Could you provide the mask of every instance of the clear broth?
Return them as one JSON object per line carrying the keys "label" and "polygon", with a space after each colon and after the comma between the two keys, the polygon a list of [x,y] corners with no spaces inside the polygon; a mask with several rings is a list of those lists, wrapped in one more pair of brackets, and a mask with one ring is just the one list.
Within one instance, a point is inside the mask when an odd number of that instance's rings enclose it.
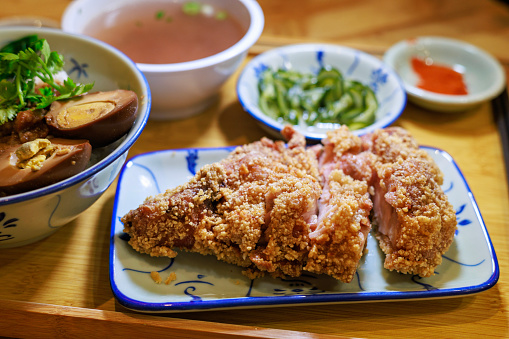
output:
{"label": "clear broth", "polygon": [[199,59],[216,54],[232,46],[242,38],[246,31],[233,17],[226,12],[204,5],[199,13],[190,14],[185,12],[183,3],[147,3],[132,5],[107,13],[93,20],[86,28],[85,33],[109,44],[121,50],[135,62],[151,64],[165,64],[185,62]]}

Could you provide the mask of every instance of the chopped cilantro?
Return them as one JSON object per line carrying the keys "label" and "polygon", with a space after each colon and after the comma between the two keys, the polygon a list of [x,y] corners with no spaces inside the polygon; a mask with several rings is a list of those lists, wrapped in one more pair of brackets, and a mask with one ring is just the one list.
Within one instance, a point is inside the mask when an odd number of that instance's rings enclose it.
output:
{"label": "chopped cilantro", "polygon": [[228,15],[226,11],[218,11],[215,16],[216,19],[219,20],[223,20],[227,19]]}
{"label": "chopped cilantro", "polygon": [[201,8],[202,6],[199,2],[191,1],[183,4],[182,9],[185,14],[193,16],[197,15],[201,12]]}
{"label": "chopped cilantro", "polygon": [[156,12],[156,16],[155,16],[157,20],[159,20],[163,18],[165,14],[163,10],[160,10]]}
{"label": "chopped cilantro", "polygon": [[[56,83],[53,76],[62,69],[64,63],[63,56],[56,52],[51,50],[48,42],[44,39],[39,39],[37,35],[30,35],[9,43],[0,50],[0,125],[15,118],[18,112],[31,108],[35,109],[47,107],[54,101],[68,98],[88,92],[93,87],[93,83],[84,85],[74,83],[71,78],[67,78],[63,84]],[[49,86],[36,91],[35,86],[36,77]]]}

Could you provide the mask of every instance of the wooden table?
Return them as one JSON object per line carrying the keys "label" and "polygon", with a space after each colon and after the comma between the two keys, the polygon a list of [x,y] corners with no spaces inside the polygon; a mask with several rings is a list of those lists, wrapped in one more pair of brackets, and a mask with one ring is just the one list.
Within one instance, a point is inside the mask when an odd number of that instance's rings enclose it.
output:
{"label": "wooden table", "polygon": [[[0,250],[0,336],[15,337],[150,337],[195,338],[205,336],[216,338],[239,336],[255,338],[276,338],[381,337],[406,338],[411,336],[444,337],[509,337],[509,212],[508,189],[499,134],[493,119],[491,105],[487,103],[475,111],[464,114],[449,115],[430,112],[409,104],[396,124],[410,130],[420,143],[440,148],[451,154],[464,174],[477,201],[496,250],[501,272],[499,282],[492,288],[477,295],[451,299],[378,303],[348,304],[184,313],[165,316],[140,314],[126,310],[116,302],[109,285],[108,262],[110,223],[116,184],[112,185],[100,200],[83,215],[43,241],[21,248]],[[444,0],[440,1],[372,0],[307,0],[289,1],[259,0],[266,16],[265,30],[257,45],[252,48],[252,55],[279,45],[302,41],[329,42],[360,48],[379,57],[391,45],[399,40],[418,35],[443,35],[468,41],[492,53],[509,71],[509,7],[503,2],[483,0]],[[223,88],[219,101],[204,113],[186,120],[150,123],[130,152],[130,156],[158,149],[236,145],[260,139],[265,134],[238,104],[234,89],[238,73]],[[13,16],[42,16],[58,22],[69,0],[2,0],[0,19]]]}

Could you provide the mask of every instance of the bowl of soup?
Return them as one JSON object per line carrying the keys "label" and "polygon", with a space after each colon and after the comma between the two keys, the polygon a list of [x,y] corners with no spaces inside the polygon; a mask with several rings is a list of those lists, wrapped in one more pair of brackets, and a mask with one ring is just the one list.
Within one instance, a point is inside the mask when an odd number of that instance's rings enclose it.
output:
{"label": "bowl of soup", "polygon": [[122,51],[134,61],[147,78],[152,92],[152,104],[151,119],[165,120],[185,118],[202,112],[217,99],[219,91],[224,83],[240,66],[246,57],[248,50],[258,39],[262,32],[264,24],[263,12],[255,0],[202,0],[198,1],[178,0],[77,0],[70,3],[63,15],[61,23],[63,31],[88,35],[103,41]]}

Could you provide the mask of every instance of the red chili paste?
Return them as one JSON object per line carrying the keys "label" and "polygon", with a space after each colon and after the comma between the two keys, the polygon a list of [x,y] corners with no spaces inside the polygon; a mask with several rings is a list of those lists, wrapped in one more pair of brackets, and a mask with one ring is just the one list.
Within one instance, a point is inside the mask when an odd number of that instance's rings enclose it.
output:
{"label": "red chili paste", "polygon": [[419,88],[441,94],[460,95],[464,95],[468,94],[466,86],[463,79],[463,75],[446,66],[433,64],[426,64],[425,61],[414,56],[411,61],[413,70],[419,75],[420,81],[417,85]]}

